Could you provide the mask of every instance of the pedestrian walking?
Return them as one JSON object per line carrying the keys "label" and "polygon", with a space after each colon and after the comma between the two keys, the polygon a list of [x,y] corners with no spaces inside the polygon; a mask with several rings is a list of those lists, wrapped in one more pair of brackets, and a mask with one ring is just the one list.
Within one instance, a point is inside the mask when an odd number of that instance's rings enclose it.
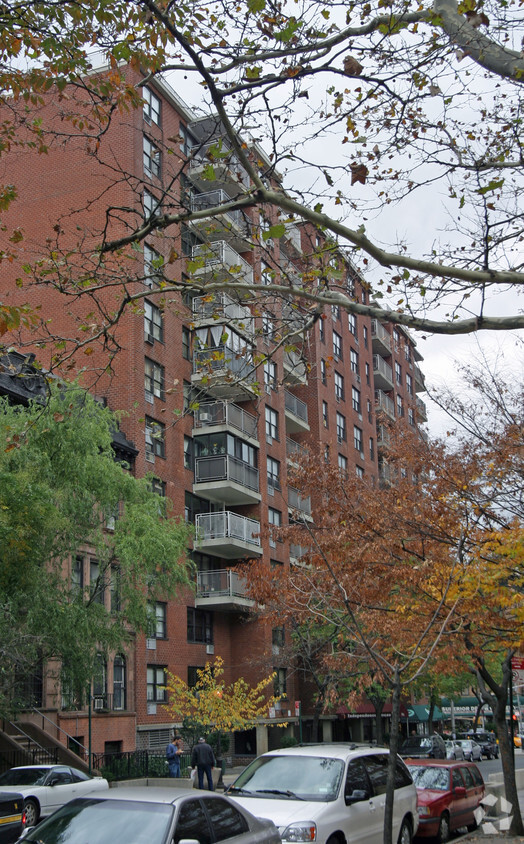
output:
{"label": "pedestrian walking", "polygon": [[198,777],[198,788],[204,789],[204,775],[206,776],[208,785],[208,790],[214,791],[212,771],[216,764],[214,753],[210,745],[201,737],[193,748],[191,760],[192,769],[196,769]]}

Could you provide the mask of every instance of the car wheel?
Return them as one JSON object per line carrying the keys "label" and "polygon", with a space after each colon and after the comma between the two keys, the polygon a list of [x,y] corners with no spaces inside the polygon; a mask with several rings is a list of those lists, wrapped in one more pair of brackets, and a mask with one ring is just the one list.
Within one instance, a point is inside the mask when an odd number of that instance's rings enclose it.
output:
{"label": "car wheel", "polygon": [[412,830],[411,825],[408,819],[404,819],[401,826],[398,838],[398,844],[411,844],[412,840]]}
{"label": "car wheel", "polygon": [[342,842],[339,836],[337,835],[333,835],[328,838],[326,844],[342,844]]}
{"label": "car wheel", "polygon": [[26,820],[26,827],[35,826],[38,820],[39,816],[39,807],[36,801],[30,798],[24,801],[24,809]]}
{"label": "car wheel", "polygon": [[473,820],[473,821],[471,824],[467,825],[467,828],[468,832],[473,832],[478,828],[478,824],[476,820]]}
{"label": "car wheel", "polygon": [[444,812],[440,819],[439,829],[437,835],[437,840],[438,844],[445,844],[449,841],[450,835],[450,818],[447,812]]}

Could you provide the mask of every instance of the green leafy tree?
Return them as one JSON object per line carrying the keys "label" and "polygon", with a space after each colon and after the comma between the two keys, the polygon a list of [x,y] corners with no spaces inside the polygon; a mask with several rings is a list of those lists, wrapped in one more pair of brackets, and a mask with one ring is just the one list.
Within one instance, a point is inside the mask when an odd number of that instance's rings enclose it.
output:
{"label": "green leafy tree", "polygon": [[[8,711],[13,701],[13,683],[43,660],[56,660],[63,667],[69,687],[82,690],[92,677],[96,653],[123,647],[132,631],[147,629],[150,601],[175,595],[178,588],[190,584],[190,568],[185,555],[189,536],[187,526],[169,512],[169,502],[150,491],[149,479],[137,479],[113,456],[112,437],[118,419],[77,385],[50,385],[47,403],[32,402],[28,407],[10,405],[6,398],[0,400],[0,437],[3,447],[0,453],[0,590],[2,610],[0,614],[0,709]],[[85,589],[77,589],[71,581],[71,561],[82,551],[90,553],[98,562],[98,578]]]}

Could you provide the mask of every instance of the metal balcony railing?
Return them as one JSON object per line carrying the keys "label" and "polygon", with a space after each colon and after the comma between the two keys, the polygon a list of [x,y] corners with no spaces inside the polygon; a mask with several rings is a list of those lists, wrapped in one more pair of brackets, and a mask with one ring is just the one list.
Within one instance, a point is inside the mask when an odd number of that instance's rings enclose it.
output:
{"label": "metal balcony railing", "polygon": [[234,482],[257,492],[259,491],[259,471],[254,467],[236,458],[229,455],[217,455],[197,458],[195,462],[195,483],[206,483],[212,481],[219,481],[226,480]]}
{"label": "metal balcony railing", "polygon": [[371,319],[371,334],[372,338],[377,340],[386,348],[391,352],[391,337],[387,331],[381,323],[375,319]]}
{"label": "metal balcony railing", "polygon": [[306,423],[308,422],[308,409],[306,404],[301,400],[285,389],[285,409],[292,414]]}
{"label": "metal balcony railing", "polygon": [[244,330],[251,334],[254,334],[254,319],[249,307],[241,305],[226,293],[217,293],[210,296],[205,296],[195,297],[192,302],[192,312],[195,320],[204,320],[215,321],[219,319],[224,319],[228,321],[234,322],[236,327]]}
{"label": "metal balcony railing", "polygon": [[[191,194],[191,211],[199,211],[217,207],[231,201],[231,197],[222,189],[218,189],[199,194]],[[244,228],[244,219],[242,213],[239,209],[233,209],[224,212],[223,217],[238,229]],[[212,219],[205,222],[211,223]]]}
{"label": "metal balcony railing", "polygon": [[425,379],[423,374],[419,367],[415,363],[414,368],[415,389],[418,391],[426,391],[425,383]]}
{"label": "metal balcony railing", "polygon": [[257,419],[253,414],[249,413],[234,403],[222,401],[200,403],[199,407],[194,412],[194,427],[198,429],[216,425],[226,425],[234,428],[244,435],[254,439],[258,439],[257,426]]}
{"label": "metal balcony railing", "polygon": [[234,539],[259,547],[261,543],[260,538],[260,523],[256,520],[248,518],[230,511],[198,514],[195,521],[197,540],[202,541],[213,539],[223,539],[227,538]]}
{"label": "metal balcony railing", "polygon": [[197,572],[197,585],[196,594],[197,598],[210,597],[237,597],[244,598],[248,597],[248,593],[246,580],[233,570],[228,569],[226,570],[202,571]]}
{"label": "metal balcony railing", "polygon": [[252,383],[255,379],[251,351],[247,350],[242,353],[224,346],[218,346],[195,351],[193,355],[193,372],[196,373],[206,369],[212,372],[226,370],[236,377],[246,379]]}
{"label": "metal balcony railing", "polygon": [[391,366],[378,354],[373,354],[373,367],[374,375],[381,375],[384,379],[393,384],[393,371]]}
{"label": "metal balcony railing", "polygon": [[242,258],[224,239],[207,244],[203,244],[197,245],[192,248],[192,258],[203,258],[205,263],[202,269],[198,269],[195,274],[212,272],[220,275],[221,270],[247,283],[252,283],[253,279],[253,270],[249,263]]}
{"label": "metal balcony railing", "polygon": [[305,447],[290,438],[286,438],[286,456],[290,461],[299,460],[308,456],[309,456],[309,450]]}
{"label": "metal balcony railing", "polygon": [[309,496],[303,498],[296,489],[288,486],[288,506],[299,511],[307,516],[311,516],[311,501]]}
{"label": "metal balcony railing", "polygon": [[216,171],[226,169],[234,181],[236,181],[245,187],[249,187],[249,177],[246,170],[225,142],[219,138],[204,145],[193,146],[191,150],[190,172],[206,166],[212,167]]}
{"label": "metal balcony railing", "polygon": [[390,397],[385,394],[382,390],[375,390],[375,408],[378,410],[383,410],[390,418],[395,419],[395,408],[394,403]]}
{"label": "metal balcony railing", "polygon": [[416,409],[419,416],[422,421],[427,421],[427,411],[425,402],[418,397],[416,397]]}
{"label": "metal balcony railing", "polygon": [[311,554],[311,549],[307,547],[296,544],[290,543],[290,558],[297,560],[307,556],[310,552]]}

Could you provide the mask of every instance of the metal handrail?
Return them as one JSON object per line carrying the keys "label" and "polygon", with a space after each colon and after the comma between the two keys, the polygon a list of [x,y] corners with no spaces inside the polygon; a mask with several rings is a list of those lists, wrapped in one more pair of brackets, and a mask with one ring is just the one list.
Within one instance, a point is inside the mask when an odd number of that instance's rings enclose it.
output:
{"label": "metal handrail", "polygon": [[63,733],[66,738],[77,745],[82,749],[87,757],[89,752],[87,747],[81,744],[76,738],[72,736],[55,722],[39,710],[37,708],[33,707],[31,711],[38,715],[50,723],[58,732]]}

